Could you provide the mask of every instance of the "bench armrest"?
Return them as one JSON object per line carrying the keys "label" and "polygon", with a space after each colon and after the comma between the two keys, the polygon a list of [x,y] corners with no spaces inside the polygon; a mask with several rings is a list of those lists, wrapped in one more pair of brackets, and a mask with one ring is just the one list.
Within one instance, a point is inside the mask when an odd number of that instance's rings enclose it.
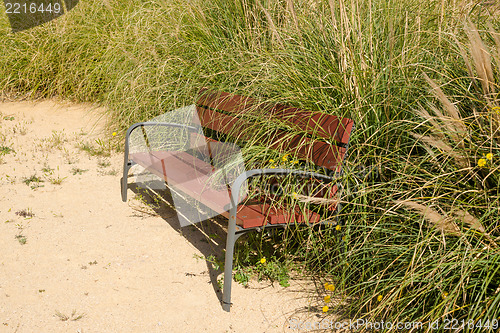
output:
{"label": "bench armrest", "polygon": [[199,128],[182,124],[173,123],[159,122],[140,122],[134,124],[129,127],[126,133],[125,142],[125,154],[128,155],[129,147],[129,139],[131,134],[135,129],[139,127],[152,126],[163,126],[167,127],[184,128],[188,129],[188,130],[196,132],[199,131]]}
{"label": "bench armrest", "polygon": [[191,126],[183,124],[161,122],[140,122],[134,124],[129,127],[126,133],[125,142],[124,153],[123,176],[121,180],[121,188],[122,200],[126,203],[127,193],[127,177],[130,165],[129,160],[129,154],[130,146],[129,141],[131,133],[136,129],[140,127],[143,129],[143,134],[147,139],[147,135],[145,131],[144,131],[144,127],[149,126],[161,126],[179,128],[184,128],[190,131],[197,132],[201,129]]}

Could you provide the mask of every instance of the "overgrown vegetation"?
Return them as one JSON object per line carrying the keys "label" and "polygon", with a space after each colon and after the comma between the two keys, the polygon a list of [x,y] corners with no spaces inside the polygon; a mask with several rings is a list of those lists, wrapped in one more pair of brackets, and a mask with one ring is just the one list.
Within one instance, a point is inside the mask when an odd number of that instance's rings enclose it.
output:
{"label": "overgrown vegetation", "polygon": [[[149,119],[175,107],[191,104],[202,86],[353,118],[357,122],[345,173],[342,241],[333,229],[312,232],[287,230],[273,236],[280,245],[270,253],[262,246],[254,252],[240,252],[238,265],[258,263],[262,257],[293,259],[331,283],[340,297],[345,297],[344,313],[349,317],[396,322],[421,321],[426,329],[437,320],[443,332],[445,320],[457,319],[460,331],[494,331],[491,321],[500,317],[499,182],[500,61],[499,8],[494,2],[386,0],[234,1],[211,0],[183,2],[174,0],[130,1],[82,1],[71,13],[41,27],[13,35],[8,33],[6,17],[0,21],[0,91],[45,96],[57,95],[81,101],[97,101],[109,107],[114,128],[124,128],[136,121]],[[266,162],[269,152],[264,147],[244,150],[250,164]],[[266,123],[261,116],[255,124]]]}

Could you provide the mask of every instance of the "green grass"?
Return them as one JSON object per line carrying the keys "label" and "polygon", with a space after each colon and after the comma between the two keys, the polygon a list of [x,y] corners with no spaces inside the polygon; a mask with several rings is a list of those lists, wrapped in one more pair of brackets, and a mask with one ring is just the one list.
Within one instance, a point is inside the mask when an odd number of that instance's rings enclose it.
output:
{"label": "green grass", "polygon": [[0,146],[0,156],[2,155],[6,155],[12,152],[15,152],[15,150],[7,146]]}
{"label": "green grass", "polygon": [[[357,0],[351,1],[228,1],[216,0],[183,2],[178,0],[126,1],[109,0],[105,2],[83,1],[67,15],[40,27],[13,35],[9,33],[5,17],[0,22],[0,89],[6,92],[30,94],[34,97],[61,96],[72,100],[97,102],[107,106],[113,123],[108,127],[124,129],[134,122],[141,121],[193,102],[202,86],[352,118],[356,123],[345,174],[345,203],[341,215],[345,225],[340,233],[333,230],[283,230],[270,236],[256,237],[239,248],[235,265],[243,282],[247,266],[262,270],[258,263],[263,256],[289,270],[291,262],[337,286],[335,293],[347,301],[341,312],[350,318],[392,321],[421,321],[426,324],[447,319],[482,321],[500,317],[499,186],[500,49],[498,7],[494,4],[465,5],[458,2]],[[257,114],[254,139],[243,149],[248,165],[260,166],[285,152],[271,152],[259,143],[276,125]],[[105,156],[113,144],[98,142],[96,147],[88,143],[81,146],[91,154]],[[279,280],[281,267],[272,267],[266,274]],[[290,181],[284,191],[289,194],[297,185]]]}

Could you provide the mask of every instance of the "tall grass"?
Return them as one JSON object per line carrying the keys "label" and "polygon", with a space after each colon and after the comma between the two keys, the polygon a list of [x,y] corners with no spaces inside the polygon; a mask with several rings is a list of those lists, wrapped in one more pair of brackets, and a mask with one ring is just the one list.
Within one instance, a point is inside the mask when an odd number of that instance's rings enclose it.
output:
{"label": "tall grass", "polygon": [[[499,185],[498,178],[500,35],[496,4],[475,4],[471,2],[354,0],[266,1],[251,0],[167,1],[83,1],[68,14],[46,25],[14,35],[9,34],[5,17],[0,20],[0,91],[46,97],[57,95],[76,100],[100,102],[108,107],[114,128],[125,128],[134,122],[151,118],[173,108],[193,103],[200,87],[207,86],[217,89],[353,118],[356,125],[346,169],[345,206],[341,213],[345,225],[342,242],[331,230],[289,236],[286,232],[278,250],[302,262],[305,267],[336,283],[346,299],[343,309],[350,318],[366,317],[373,320],[441,322],[447,319],[470,320],[499,318]],[[263,149],[246,149],[250,161],[263,160]],[[254,123],[262,128],[273,129],[263,116]],[[260,136],[248,143],[259,146]]]}

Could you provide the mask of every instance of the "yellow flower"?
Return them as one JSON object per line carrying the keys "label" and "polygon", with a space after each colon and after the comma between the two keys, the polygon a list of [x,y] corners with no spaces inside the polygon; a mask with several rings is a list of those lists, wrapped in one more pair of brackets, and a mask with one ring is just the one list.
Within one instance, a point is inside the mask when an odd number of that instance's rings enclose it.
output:
{"label": "yellow flower", "polygon": [[448,292],[443,292],[442,297],[443,299],[447,297],[448,296]]}
{"label": "yellow flower", "polygon": [[378,295],[377,299],[380,303],[381,302],[383,298],[382,295]]}
{"label": "yellow flower", "polygon": [[117,134],[117,132],[113,132],[112,135],[112,136],[116,136]]}
{"label": "yellow flower", "polygon": [[478,164],[479,167],[484,167],[486,164],[486,160],[484,159],[479,159],[477,164]]}
{"label": "yellow flower", "polygon": [[335,292],[335,285],[331,284],[327,284],[329,285],[325,288],[328,290],[333,292],[334,290]]}
{"label": "yellow flower", "polygon": [[282,157],[282,161],[287,161],[288,159],[288,154],[287,154]]}
{"label": "yellow flower", "polygon": [[327,306],[323,306],[322,310],[325,314],[329,309],[329,307]]}
{"label": "yellow flower", "polygon": [[299,162],[298,160],[295,160],[291,163],[296,164],[300,163]]}
{"label": "yellow flower", "polygon": [[299,198],[298,197],[298,194],[295,192],[292,193],[292,198],[295,199]]}
{"label": "yellow flower", "polygon": [[261,258],[260,261],[261,264],[264,264],[266,262],[266,258]]}
{"label": "yellow flower", "polygon": [[342,240],[345,241],[345,236],[342,236]]}
{"label": "yellow flower", "polygon": [[329,283],[325,282],[327,283],[324,283],[324,287],[327,291],[328,289]]}
{"label": "yellow flower", "polygon": [[329,303],[331,301],[331,297],[332,296],[328,295],[324,297],[324,301],[325,303]]}
{"label": "yellow flower", "polygon": [[273,169],[275,168],[277,168],[273,165],[269,167]]}
{"label": "yellow flower", "polygon": [[339,225],[338,225],[334,228],[338,231],[342,230],[341,229],[341,226]]}
{"label": "yellow flower", "polygon": [[487,155],[486,153],[486,159],[491,161],[493,157],[493,154],[492,153],[488,153]]}
{"label": "yellow flower", "polygon": [[497,107],[493,107],[492,110],[493,111],[500,114],[500,107],[496,106]]}
{"label": "yellow flower", "polygon": [[274,163],[275,161],[272,159],[269,160],[270,163]]}

